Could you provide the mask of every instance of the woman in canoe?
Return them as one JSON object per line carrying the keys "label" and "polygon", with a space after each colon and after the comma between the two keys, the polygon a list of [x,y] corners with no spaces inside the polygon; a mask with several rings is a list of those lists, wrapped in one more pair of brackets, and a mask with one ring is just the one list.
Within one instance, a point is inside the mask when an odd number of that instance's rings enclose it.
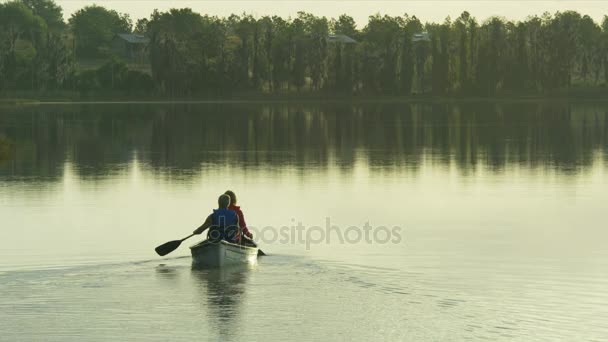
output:
{"label": "woman in canoe", "polygon": [[242,244],[251,246],[256,247],[256,245],[253,241],[253,235],[249,230],[246,224],[243,213],[239,206],[237,206],[237,198],[234,192],[230,190],[228,190],[224,193],[230,197],[230,204],[228,209],[232,210],[237,214],[239,227],[241,231],[243,239],[241,238]]}
{"label": "woman in canoe", "polygon": [[236,212],[230,209],[230,196],[226,194],[222,194],[218,199],[218,209],[214,209],[212,214],[209,215],[204,223],[192,233],[195,234],[202,234],[206,229],[210,228],[208,235],[208,239],[212,242],[218,242],[222,240],[233,243],[238,243],[240,240],[239,218]]}

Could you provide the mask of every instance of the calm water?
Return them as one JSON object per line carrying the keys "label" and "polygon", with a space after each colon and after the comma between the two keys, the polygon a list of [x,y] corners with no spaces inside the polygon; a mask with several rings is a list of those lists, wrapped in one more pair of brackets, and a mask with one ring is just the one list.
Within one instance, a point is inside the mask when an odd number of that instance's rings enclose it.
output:
{"label": "calm water", "polygon": [[[333,340],[451,341],[474,340],[535,340],[604,341],[608,339],[608,232],[606,225],[608,194],[608,104],[326,105],[166,105],[55,105],[0,107],[0,133],[15,143],[12,158],[0,164],[0,341],[228,340],[233,341]],[[194,239],[166,258],[158,258],[152,250],[157,244],[189,235],[214,207],[218,193],[233,189],[263,249],[269,254],[254,267],[220,270],[192,270],[188,247]]]}

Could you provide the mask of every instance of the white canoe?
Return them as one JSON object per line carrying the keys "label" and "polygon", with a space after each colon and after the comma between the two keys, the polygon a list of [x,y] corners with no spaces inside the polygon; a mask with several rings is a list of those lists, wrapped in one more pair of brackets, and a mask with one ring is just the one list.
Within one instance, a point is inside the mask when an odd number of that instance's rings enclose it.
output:
{"label": "white canoe", "polygon": [[208,266],[209,267],[219,267],[242,264],[253,264],[257,262],[258,252],[258,248],[244,246],[223,241],[212,243],[207,240],[205,240],[195,245],[190,247],[194,265]]}

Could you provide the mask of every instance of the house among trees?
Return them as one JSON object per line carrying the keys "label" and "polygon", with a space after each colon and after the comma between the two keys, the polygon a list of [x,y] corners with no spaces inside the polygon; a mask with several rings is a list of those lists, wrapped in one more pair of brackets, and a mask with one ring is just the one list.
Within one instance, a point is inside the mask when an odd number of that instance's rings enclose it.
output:
{"label": "house among trees", "polygon": [[125,60],[125,62],[135,64],[148,64],[149,62],[147,52],[148,46],[150,39],[141,34],[127,33],[123,33],[121,34],[116,34],[111,45],[113,53],[119,57]]}
{"label": "house among trees", "polygon": [[423,32],[421,33],[417,33],[413,35],[412,40],[413,42],[426,41],[428,42],[431,41],[430,36],[428,32]]}
{"label": "house among trees", "polygon": [[346,35],[342,34],[330,34],[327,39],[328,43],[333,43],[352,44],[357,43],[357,41]]}

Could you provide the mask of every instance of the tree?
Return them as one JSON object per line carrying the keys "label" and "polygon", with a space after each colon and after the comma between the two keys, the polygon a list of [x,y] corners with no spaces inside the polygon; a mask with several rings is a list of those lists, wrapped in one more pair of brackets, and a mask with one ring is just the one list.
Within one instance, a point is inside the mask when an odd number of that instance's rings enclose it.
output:
{"label": "tree", "polygon": [[290,24],[290,44],[292,47],[291,54],[293,57],[291,58],[290,79],[291,82],[299,92],[306,83],[306,59],[307,39],[305,29],[304,22],[301,18],[297,18]]}
{"label": "tree", "polygon": [[84,8],[73,14],[69,20],[72,32],[74,36],[77,56],[83,58],[97,58],[109,55],[110,44],[115,35],[119,33],[127,33],[131,32],[132,22],[127,14],[120,14],[113,10],[109,10],[103,7],[95,5],[91,5]]}
{"label": "tree", "polygon": [[495,94],[503,79],[504,61],[504,55],[506,46],[505,35],[505,23],[502,18],[494,17],[484,23],[480,29],[479,46],[477,60],[476,85],[478,94],[491,95]]}
{"label": "tree", "polygon": [[605,15],[602,22],[601,47],[600,53],[601,63],[603,64],[604,76],[604,81],[607,86],[608,84],[608,16]]}
{"label": "tree", "polygon": [[398,76],[398,64],[401,39],[401,30],[402,22],[400,18],[376,15],[370,17],[367,25],[363,30],[362,36],[364,41],[362,48],[365,49],[364,53],[367,58],[363,59],[364,67],[363,71],[365,74],[365,86],[369,91],[377,93],[396,94],[399,88],[397,74]]}
{"label": "tree", "polygon": [[552,60],[554,68],[553,70],[554,74],[552,78],[553,86],[561,87],[570,87],[572,83],[572,78],[577,55],[578,41],[578,36],[580,27],[581,17],[577,12],[571,11],[562,12],[558,12],[550,22],[549,27],[553,39],[551,40],[554,60]]}
{"label": "tree", "polygon": [[324,17],[317,17],[308,13],[300,12],[298,17],[302,22],[304,27],[306,51],[307,53],[306,59],[308,70],[312,83],[311,85],[313,90],[317,90],[321,88],[327,77],[327,58],[328,54],[327,39],[329,32],[329,21]]}
{"label": "tree", "polygon": [[141,18],[139,19],[138,19],[133,30],[136,33],[144,35],[148,32],[149,22],[150,21],[146,18]]}
{"label": "tree", "polygon": [[454,28],[455,34],[458,38],[458,73],[457,82],[460,91],[466,92],[470,92],[471,90],[472,75],[471,66],[474,65],[472,58],[474,54],[474,47],[476,27],[475,19],[470,16],[469,12],[465,11],[457,18],[454,24]]}
{"label": "tree", "polygon": [[267,85],[269,90],[273,92],[273,79],[272,74],[273,58],[272,54],[274,41],[274,29],[272,19],[271,17],[266,16],[258,20],[259,40],[259,47],[257,48],[258,58],[256,62],[256,71],[260,80],[258,86],[264,89],[265,85]]}
{"label": "tree", "polygon": [[56,4],[54,0],[20,0],[23,4],[30,8],[33,14],[40,17],[45,21],[48,28],[50,32],[56,33],[60,33],[65,27],[65,23],[63,19],[63,12],[61,7]]}
{"label": "tree", "polygon": [[16,88],[23,88],[27,83],[32,88],[34,67],[33,62],[37,52],[35,48],[36,43],[47,29],[46,24],[42,18],[33,14],[33,12],[25,5],[18,1],[12,1],[4,4],[0,4],[0,33],[0,67],[0,87],[5,87],[11,85]]}
{"label": "tree", "polygon": [[[608,83],[608,15],[599,25],[591,17],[572,11],[530,17],[522,21],[512,21],[497,17],[490,18],[480,25],[466,10],[453,22],[448,18],[444,23],[424,23],[414,16],[372,15],[363,29],[358,29],[353,18],[344,14],[333,20],[300,11],[295,18],[265,17],[257,19],[247,13],[223,18],[196,13],[188,8],[154,11],[149,18],[138,20],[133,30],[150,38],[148,48],[151,76],[129,69],[127,65],[111,59],[110,47],[117,33],[131,32],[132,22],[128,16],[100,6],[87,6],[72,15],[67,26],[63,21],[61,8],[52,0],[14,0],[0,3],[0,89],[47,90],[51,89],[128,90],[132,87],[163,92],[168,95],[225,94],[234,91],[280,92],[294,89],[300,91],[402,95],[432,92],[438,95],[466,94],[480,96],[537,92],[550,92],[575,86],[595,86]],[[76,57],[101,59],[102,67],[97,70],[78,70],[73,66]],[[328,38],[330,33],[352,37],[357,43],[344,44]]]}
{"label": "tree", "polygon": [[266,49],[271,51],[269,59],[270,59],[271,69],[271,87],[273,91],[283,90],[284,86],[289,84],[290,80],[290,74],[293,45],[293,36],[290,23],[277,16],[273,16],[272,19],[273,29],[267,29],[266,38]]}
{"label": "tree", "polygon": [[[154,12],[151,17],[148,28],[150,37],[150,58],[153,77],[161,89],[171,94],[192,90],[202,87],[196,82],[197,75],[206,74],[212,65],[208,54],[213,53],[218,54],[218,51],[203,51],[201,44],[208,35],[204,30],[203,17],[189,9],[173,9],[167,12]],[[214,67],[219,67],[220,61],[216,59],[212,62]],[[225,38],[221,36],[216,38],[222,40]],[[204,43],[210,44],[209,40]]]}
{"label": "tree", "polygon": [[29,8],[33,14],[43,19],[47,27],[46,34],[33,41],[36,54],[30,71],[32,88],[36,89],[47,88],[54,89],[60,87],[66,82],[72,71],[72,55],[65,41],[64,36],[66,26],[63,20],[62,9],[52,0],[21,0],[21,2]]}
{"label": "tree", "polygon": [[[329,72],[331,76],[328,75],[332,84],[330,87],[337,91],[349,93],[352,93],[354,89],[355,69],[355,44],[349,44],[335,43],[328,54],[333,54],[333,62]],[[336,20],[330,21],[330,27],[333,33],[345,35],[354,39],[359,39],[356,24],[353,18],[347,15],[343,14]]]}
{"label": "tree", "polygon": [[597,80],[601,66],[601,62],[598,57],[601,53],[601,44],[596,43],[600,41],[601,29],[589,16],[586,15],[581,18],[578,39],[578,60],[577,64],[580,65],[579,74],[583,82],[586,82],[591,75],[596,75],[595,80]]}

